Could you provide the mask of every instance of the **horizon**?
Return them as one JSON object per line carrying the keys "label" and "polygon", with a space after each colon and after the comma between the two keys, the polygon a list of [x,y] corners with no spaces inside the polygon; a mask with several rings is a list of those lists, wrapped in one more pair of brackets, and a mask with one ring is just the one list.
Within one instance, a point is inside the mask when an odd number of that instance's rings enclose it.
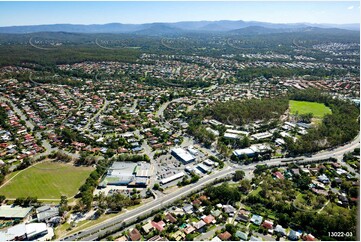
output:
{"label": "horizon", "polygon": [[278,2],[263,1],[249,2],[242,1],[240,2],[0,2],[1,27],[7,27],[41,25],[67,24],[78,25],[100,25],[112,23],[131,24],[164,23],[211,21],[230,21],[263,22],[281,24],[297,24],[301,23],[320,24],[360,24],[360,3],[355,1],[341,2],[300,2],[296,1]]}
{"label": "horizon", "polygon": [[301,24],[332,25],[348,25],[361,24],[356,22],[350,23],[330,23],[332,22],[325,23],[303,22],[295,22],[285,23],[264,21],[250,20],[246,21],[241,19],[235,20],[223,19],[219,19],[221,20],[193,20],[195,21],[190,20],[170,22],[155,22],[133,23],[114,22],[102,23],[91,23],[87,24],[71,23],[48,23],[29,25],[18,25],[0,26],[0,28],[5,27],[19,27],[34,26],[38,26],[59,25],[81,25],[85,26],[98,25],[119,24],[130,25],[134,25],[153,24],[170,24],[186,22],[219,22],[223,21],[238,22],[238,21],[247,22],[264,23],[277,24],[293,25]]}

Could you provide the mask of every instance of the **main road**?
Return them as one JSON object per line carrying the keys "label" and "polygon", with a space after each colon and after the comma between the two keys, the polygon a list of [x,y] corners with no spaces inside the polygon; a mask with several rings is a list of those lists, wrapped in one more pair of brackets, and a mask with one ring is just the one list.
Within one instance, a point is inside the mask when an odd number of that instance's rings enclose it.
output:
{"label": "main road", "polygon": [[299,163],[311,161],[322,160],[329,158],[337,158],[339,161],[343,154],[349,152],[358,147],[359,147],[360,139],[359,134],[353,141],[343,146],[330,150],[320,152],[313,155],[314,156],[307,157],[287,158],[273,159],[256,163],[253,163],[249,165],[233,165],[233,169],[229,166],[220,171],[202,178],[198,183],[187,186],[180,189],[139,207],[133,210],[131,210],[93,226],[86,230],[79,232],[78,233],[65,238],[60,239],[69,241],[78,240],[83,240],[87,241],[96,240],[107,232],[112,232],[116,229],[124,222],[128,223],[133,222],[140,216],[146,216],[152,212],[160,209],[164,206],[172,203],[179,199],[188,195],[202,188],[218,179],[226,177],[234,172],[235,168],[250,171],[254,170],[258,164],[277,165],[297,159],[303,159]]}
{"label": "main road", "polygon": [[123,214],[121,214],[106,221],[98,224],[85,231],[79,233],[72,236],[70,236],[62,240],[71,241],[78,240],[80,239],[86,241],[96,240],[98,236],[106,233],[106,231],[112,231],[122,223],[135,221],[137,217],[149,214],[153,211],[159,210],[163,206],[170,204],[181,198],[186,196],[192,193],[192,192],[200,189],[211,183],[213,181],[217,179],[223,178],[230,174],[234,171],[230,166],[224,169],[205,178],[201,179],[198,183],[187,186],[180,189],[176,191],[161,198],[155,200],[135,209],[130,210]]}

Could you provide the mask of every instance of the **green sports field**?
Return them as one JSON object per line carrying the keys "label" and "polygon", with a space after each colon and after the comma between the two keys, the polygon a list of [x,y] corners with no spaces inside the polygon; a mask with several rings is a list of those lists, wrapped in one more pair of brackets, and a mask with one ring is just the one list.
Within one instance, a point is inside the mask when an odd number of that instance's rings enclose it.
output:
{"label": "green sports field", "polygon": [[8,198],[12,198],[32,196],[41,199],[60,199],[60,195],[65,195],[69,198],[75,195],[80,187],[84,182],[94,168],[90,167],[76,167],[71,164],[59,163],[47,161],[42,163],[41,163],[22,171],[1,188],[0,189],[0,195],[4,195]]}
{"label": "green sports field", "polygon": [[297,111],[299,115],[300,114],[313,113],[314,117],[317,118],[321,118],[325,115],[327,114],[331,114],[332,112],[329,108],[322,103],[313,102],[301,101],[290,100],[289,105],[290,103],[290,110],[291,114],[296,114]]}

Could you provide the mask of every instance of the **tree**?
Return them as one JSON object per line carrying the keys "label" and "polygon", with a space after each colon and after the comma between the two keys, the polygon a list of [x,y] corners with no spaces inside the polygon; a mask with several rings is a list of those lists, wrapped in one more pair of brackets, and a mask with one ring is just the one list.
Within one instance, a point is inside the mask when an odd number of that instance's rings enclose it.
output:
{"label": "tree", "polygon": [[206,194],[209,196],[211,201],[215,203],[221,202],[225,204],[228,202],[232,203],[237,202],[239,201],[241,197],[241,193],[239,192],[237,187],[230,187],[228,183],[224,183],[219,186],[209,187],[206,190]]}
{"label": "tree", "polygon": [[205,208],[203,213],[207,215],[209,215],[213,209],[213,206],[209,206],[211,205],[208,206]]}
{"label": "tree", "polygon": [[190,183],[194,183],[198,182],[198,181],[200,178],[201,177],[195,174],[192,174],[192,176],[190,182]]}
{"label": "tree", "polygon": [[62,214],[66,211],[68,211],[68,201],[67,196],[61,196],[61,199],[59,205],[59,211],[60,215],[64,215]]}
{"label": "tree", "polygon": [[245,148],[250,146],[250,138],[249,140],[248,136],[244,136],[244,138],[242,140],[241,144],[241,148]]}
{"label": "tree", "polygon": [[6,199],[7,198],[3,195],[0,195],[0,204],[2,204]]}
{"label": "tree", "polygon": [[153,221],[158,222],[162,220],[163,218],[162,219],[162,214],[156,214],[153,219]]}
{"label": "tree", "polygon": [[159,190],[160,187],[158,183],[155,183],[153,187],[153,190]]}
{"label": "tree", "polygon": [[251,183],[248,179],[244,179],[240,181],[240,190],[245,193],[248,193],[250,191],[251,187]]}
{"label": "tree", "polygon": [[241,170],[236,170],[234,175],[233,178],[234,181],[239,181],[243,179],[245,175],[245,172]]}
{"label": "tree", "polygon": [[231,235],[232,233],[232,235],[236,233],[237,229],[236,228],[233,224],[226,224],[225,229],[226,227],[226,231],[228,231]]}
{"label": "tree", "polygon": [[306,174],[302,174],[299,178],[298,180],[297,178],[296,184],[299,188],[303,190],[307,190],[309,189],[309,185],[311,182],[311,178]]}
{"label": "tree", "polygon": [[355,187],[351,187],[349,190],[349,195],[354,198],[357,198],[359,193],[359,189]]}
{"label": "tree", "polygon": [[305,113],[307,114],[303,114],[299,115],[299,121],[306,123],[311,123],[313,117],[313,113]]}

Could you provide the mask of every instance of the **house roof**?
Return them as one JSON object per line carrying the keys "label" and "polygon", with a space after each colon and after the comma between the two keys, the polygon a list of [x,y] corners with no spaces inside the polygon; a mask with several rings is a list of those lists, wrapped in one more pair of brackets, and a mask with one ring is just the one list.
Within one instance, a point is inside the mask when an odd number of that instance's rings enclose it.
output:
{"label": "house roof", "polygon": [[131,240],[133,241],[137,241],[140,240],[141,236],[140,232],[135,228],[134,229],[130,231],[129,235]]}
{"label": "house roof", "polygon": [[226,240],[230,239],[232,235],[227,231],[225,231],[225,232],[218,235],[218,237],[222,240]]}
{"label": "house roof", "polygon": [[150,222],[148,223],[143,226],[142,227],[142,228],[146,233],[150,233],[149,232],[153,227],[151,223]]}
{"label": "house roof", "polygon": [[231,205],[224,205],[223,208],[226,213],[232,213],[236,211],[236,209]]}
{"label": "house roof", "polygon": [[189,204],[185,205],[183,208],[184,212],[186,212],[187,213],[192,211],[193,209],[193,205]]}
{"label": "house roof", "polygon": [[263,240],[259,238],[254,236],[251,236],[249,241],[261,241]]}
{"label": "house roof", "polygon": [[284,177],[282,173],[278,171],[277,171],[273,174],[279,179],[284,179]]}
{"label": "house roof", "polygon": [[209,215],[205,217],[204,216],[203,221],[208,224],[212,223],[212,222],[215,218],[211,215]]}
{"label": "house roof", "polygon": [[202,203],[199,199],[195,199],[192,203],[193,204],[201,204]]}
{"label": "house roof", "polygon": [[304,240],[309,241],[316,241],[316,238],[311,234],[306,234],[308,235],[304,236]]}
{"label": "house roof", "polygon": [[276,232],[277,232],[281,233],[286,234],[286,232],[284,228],[280,225],[277,225],[274,230]]}
{"label": "house roof", "polygon": [[273,222],[268,220],[265,220],[262,225],[264,227],[268,229],[272,229],[273,227]]}
{"label": "house roof", "polygon": [[176,221],[178,220],[171,215],[173,214],[167,213],[165,217],[166,217],[166,220],[171,222],[172,223],[178,222]]}
{"label": "house roof", "polygon": [[199,229],[205,226],[207,224],[202,220],[200,220],[200,221],[192,225],[197,229]]}
{"label": "house roof", "polygon": [[209,199],[205,196],[203,195],[198,198],[203,201],[207,200]]}
{"label": "house roof", "polygon": [[147,241],[168,241],[168,240],[160,236],[161,235],[157,235],[152,237]]}
{"label": "house roof", "polygon": [[243,240],[247,240],[248,238],[247,234],[241,231],[237,231],[235,235],[237,237]]}
{"label": "house roof", "polygon": [[252,216],[251,221],[253,223],[259,225],[262,223],[263,217],[255,214],[255,215]]}
{"label": "house roof", "polygon": [[216,211],[212,211],[211,214],[216,217],[220,216],[221,213],[223,213],[219,210],[214,210]]}
{"label": "house roof", "polygon": [[251,213],[250,212],[244,209],[241,209],[239,212],[239,214],[242,214],[247,216]]}
{"label": "house roof", "polygon": [[291,229],[288,236],[290,239],[297,239],[298,236],[297,235],[296,231],[295,231]]}
{"label": "house roof", "polygon": [[187,226],[184,230],[183,229],[184,233],[189,234],[193,232],[194,230],[195,232],[195,228],[192,226],[191,225]]}
{"label": "house roof", "polygon": [[113,241],[127,241],[129,240],[125,237],[127,236],[122,236],[118,238]]}
{"label": "house roof", "polygon": [[153,227],[157,229],[159,231],[163,231],[164,229],[165,223],[162,221],[156,222],[152,221],[151,223]]}
{"label": "house roof", "polygon": [[175,233],[173,233],[172,237],[176,239],[178,241],[185,238],[187,236],[180,230],[176,231]]}
{"label": "house roof", "polygon": [[214,242],[218,242],[223,241],[217,236],[215,237],[210,241]]}
{"label": "house roof", "polygon": [[249,218],[249,217],[243,214],[238,214],[235,219],[237,220],[235,221],[239,221],[248,222]]}

